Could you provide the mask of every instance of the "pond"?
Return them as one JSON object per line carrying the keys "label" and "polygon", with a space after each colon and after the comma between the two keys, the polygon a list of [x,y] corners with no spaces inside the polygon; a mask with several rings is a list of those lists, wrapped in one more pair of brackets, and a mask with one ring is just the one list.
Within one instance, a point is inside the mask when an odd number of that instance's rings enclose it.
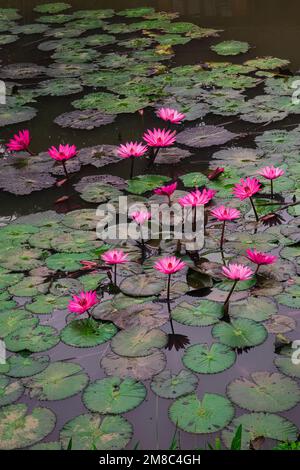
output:
{"label": "pond", "polygon": [[[292,343],[299,339],[300,286],[299,189],[300,115],[299,2],[291,1],[287,11],[282,1],[238,0],[109,1],[79,0],[66,2],[0,1],[1,84],[7,89],[0,96],[0,198],[0,335],[8,357],[0,365],[0,449],[206,449],[209,445],[230,448],[234,437],[242,436],[239,448],[271,449],[297,440],[300,424],[300,364]],[[165,230],[182,227],[191,227],[179,236],[165,236]],[[156,218],[153,207],[163,205],[164,212]],[[109,209],[113,219],[107,222],[104,216]],[[125,200],[130,210],[123,215]]]}

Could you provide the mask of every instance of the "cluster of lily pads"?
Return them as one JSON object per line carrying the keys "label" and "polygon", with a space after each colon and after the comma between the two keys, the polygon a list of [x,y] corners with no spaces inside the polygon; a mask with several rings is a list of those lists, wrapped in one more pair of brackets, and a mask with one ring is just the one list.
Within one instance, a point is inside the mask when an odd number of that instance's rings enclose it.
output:
{"label": "cluster of lily pads", "polygon": [[[167,129],[177,146],[162,148],[162,140],[150,156],[149,173],[125,179],[107,174],[85,176],[74,186],[87,206],[63,215],[51,210],[20,217],[0,229],[0,338],[4,340],[9,353],[7,363],[0,366],[0,448],[67,449],[72,442],[72,449],[120,449],[129,445],[134,431],[129,414],[152,393],[163,400],[170,399],[169,418],[179,432],[203,435],[219,432],[225,445],[229,448],[237,427],[242,424],[242,449],[249,448],[258,437],[285,442],[297,440],[299,424],[279,415],[300,403],[300,366],[291,362],[293,332],[296,328],[295,313],[300,307],[299,186],[300,166],[297,160],[300,146],[300,126],[290,130],[274,129],[257,134],[253,148],[229,147],[214,152],[206,171],[181,174],[176,179],[159,174],[160,165],[180,162],[184,158],[197,158],[201,149],[226,144],[245,137],[220,126],[204,125],[185,127],[185,123],[210,113],[228,115],[242,114],[242,120],[267,123],[297,110],[290,100],[292,79],[278,76],[278,69],[287,65],[288,61],[272,58],[253,59],[242,65],[218,63],[176,67],[166,70],[160,61],[172,55],[171,46],[218,33],[179,21],[171,22],[178,15],[156,12],[150,8],[124,10],[116,15],[134,22],[109,22],[115,14],[112,10],[68,12],[70,6],[61,2],[35,7],[41,15],[35,25],[17,26],[18,14],[14,9],[0,9],[1,30],[9,36],[37,32],[51,38],[39,49],[52,51],[56,63],[41,71],[40,66],[2,67],[5,78],[32,77],[58,73],[52,84],[41,82],[39,94],[49,90],[86,86],[103,87],[109,91],[93,93],[75,101],[75,107],[83,109],[82,120],[113,119],[114,113],[135,111],[149,105],[173,107],[185,115],[177,133]],[[184,240],[145,240],[141,242],[98,239],[95,228],[102,217],[95,212],[99,203],[115,203],[121,195],[127,195],[130,208],[141,202],[150,209],[152,202],[199,201],[209,190],[211,197],[205,204],[205,247],[199,251],[190,253]],[[79,172],[81,165],[93,165],[96,169],[120,161],[131,147],[103,145],[75,150],[64,168],[60,163],[71,149],[55,148],[34,156],[26,133],[19,136],[28,143],[21,153],[10,145],[11,153],[1,160],[0,188],[21,195],[55,185],[57,175],[64,175],[72,181],[72,173]],[[261,346],[261,355],[271,348],[275,348],[274,371],[259,370],[230,380],[224,395],[205,391],[205,376],[218,373],[222,381],[228,381],[222,373],[235,366],[245,352]],[[39,443],[55,429],[57,419],[50,403],[77,395],[87,410],[81,414],[76,410],[51,441]],[[106,376],[92,382],[79,357],[86,348],[86,356],[96,356]],[[122,41],[129,54],[99,53],[98,46],[120,45],[115,36],[129,32],[139,35]],[[15,113],[16,99],[20,113],[25,111],[33,92],[21,89],[9,102],[7,112]],[[227,55],[248,51],[249,45],[233,43],[213,46],[217,53]],[[268,94],[247,101],[242,91],[256,86],[263,82]],[[183,349],[181,369],[175,371],[167,367],[167,356]],[[273,173],[261,170],[271,165],[280,170],[271,189],[267,179],[257,177]],[[224,223],[221,207],[230,208],[236,216]],[[161,135],[156,131],[146,133],[145,146]],[[80,37],[87,31],[101,28],[106,32],[100,35]],[[191,344],[188,336],[191,329],[197,331],[197,344]],[[260,270],[252,269],[254,260],[272,259],[272,263],[256,263]],[[24,398],[46,404],[28,408]],[[212,333],[208,344],[200,339],[203,331]],[[235,279],[233,264],[245,267]],[[77,122],[75,114],[63,117],[70,123]],[[117,273],[110,270],[116,258],[118,262]],[[120,89],[126,90],[127,98],[117,96]],[[62,344],[70,355],[62,358]],[[236,406],[245,411],[237,415]],[[141,225],[149,223],[146,216]]]}

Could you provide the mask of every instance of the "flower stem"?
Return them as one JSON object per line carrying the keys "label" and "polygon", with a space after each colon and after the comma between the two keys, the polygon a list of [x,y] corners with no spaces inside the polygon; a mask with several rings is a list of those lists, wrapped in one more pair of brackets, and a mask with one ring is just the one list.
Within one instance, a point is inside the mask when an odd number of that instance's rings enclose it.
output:
{"label": "flower stem", "polygon": [[131,160],[130,175],[130,179],[132,179],[134,174],[134,158],[132,155]]}
{"label": "flower stem", "polygon": [[272,179],[270,180],[271,184],[271,199],[275,198],[274,197],[274,193],[273,180]]}
{"label": "flower stem", "polygon": [[237,284],[238,280],[235,280],[233,285],[224,303],[224,306],[228,305],[230,299],[232,295]]}
{"label": "flower stem", "polygon": [[117,286],[117,266],[115,263],[114,268],[114,285]]}
{"label": "flower stem", "polygon": [[168,275],[167,292],[167,302],[169,315],[171,315],[170,297],[170,292],[171,278],[171,274]]}
{"label": "flower stem", "polygon": [[29,148],[29,147],[26,149],[28,153],[32,156],[36,156],[35,155]]}
{"label": "flower stem", "polygon": [[257,265],[257,267],[255,271],[254,275],[257,275],[258,271],[260,267],[260,265]]}
{"label": "flower stem", "polygon": [[222,226],[222,230],[220,244],[220,249],[223,253],[224,236],[225,232],[225,225],[226,221],[224,219]]}
{"label": "flower stem", "polygon": [[254,212],[255,217],[257,222],[259,222],[259,218],[254,204],[252,197],[249,198]]}
{"label": "flower stem", "polygon": [[68,179],[69,177],[66,167],[65,161],[62,160],[62,164],[66,178]]}

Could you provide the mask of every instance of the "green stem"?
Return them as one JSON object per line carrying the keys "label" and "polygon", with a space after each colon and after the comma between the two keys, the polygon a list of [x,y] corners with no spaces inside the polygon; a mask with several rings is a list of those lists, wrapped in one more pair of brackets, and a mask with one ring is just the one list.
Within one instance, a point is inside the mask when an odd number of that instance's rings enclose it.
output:
{"label": "green stem", "polygon": [[62,160],[62,164],[66,178],[68,179],[69,177],[66,166],[65,161]]}
{"label": "green stem", "polygon": [[225,232],[225,225],[226,221],[225,220],[223,221],[222,230],[220,244],[220,249],[223,253],[224,236]]}
{"label": "green stem", "polygon": [[259,222],[259,218],[254,204],[252,197],[249,198],[254,212],[255,217],[257,222]]}
{"label": "green stem", "polygon": [[237,284],[238,280],[235,280],[233,285],[224,303],[224,307],[225,306],[228,304],[231,297]]}
{"label": "green stem", "polygon": [[115,263],[114,268],[114,285],[117,286],[117,266]]}
{"label": "green stem", "polygon": [[271,180],[271,199],[275,198],[274,197],[274,192],[273,181],[271,178],[270,182]]}

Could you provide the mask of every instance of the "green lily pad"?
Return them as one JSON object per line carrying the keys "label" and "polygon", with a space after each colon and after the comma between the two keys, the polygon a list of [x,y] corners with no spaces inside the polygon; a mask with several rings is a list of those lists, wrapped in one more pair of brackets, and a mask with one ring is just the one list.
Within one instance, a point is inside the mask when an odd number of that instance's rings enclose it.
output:
{"label": "green lily pad", "polygon": [[49,364],[50,359],[49,356],[42,356],[38,357],[30,356],[16,355],[8,357],[7,362],[9,366],[9,371],[6,373],[11,377],[18,378],[29,377],[39,373],[45,369]]}
{"label": "green lily pad", "polygon": [[16,309],[14,310],[8,310],[1,312],[0,317],[0,337],[3,338],[15,332],[18,328],[22,327],[33,326],[38,324],[38,319],[33,318],[30,314],[23,309]]}
{"label": "green lily pad", "polygon": [[148,356],[156,351],[156,349],[163,348],[167,342],[167,335],[159,329],[153,329],[149,330],[146,328],[136,327],[128,330],[121,331],[112,339],[111,346],[113,352],[121,356],[132,357]]}
{"label": "green lily pad", "polygon": [[242,377],[236,379],[229,384],[227,388],[227,395],[233,402],[242,408],[252,411],[275,412],[284,411],[294,407],[300,400],[300,391],[296,382],[285,376],[277,373],[263,372],[256,372],[251,374],[249,378]]}
{"label": "green lily pad", "polygon": [[59,340],[58,333],[56,329],[50,326],[41,326],[37,326],[25,327],[21,327],[5,338],[6,347],[9,351],[16,352],[27,350],[33,352],[40,352],[45,351],[52,348],[58,344]]}
{"label": "green lily pad", "polygon": [[47,293],[49,284],[45,282],[45,278],[38,276],[28,276],[22,280],[16,285],[14,285],[8,288],[8,292],[12,295],[22,297],[30,297],[36,295],[40,293]]}
{"label": "green lily pad", "polygon": [[52,295],[60,297],[64,297],[68,296],[69,297],[76,294],[82,290],[82,284],[79,279],[74,279],[66,277],[67,278],[61,278],[56,280],[51,283],[50,292]]}
{"label": "green lily pad", "polygon": [[12,271],[27,271],[37,267],[41,265],[41,261],[39,259],[42,255],[42,251],[36,249],[22,248],[13,247],[6,250],[2,253],[0,253],[0,264],[2,267]]}
{"label": "green lily pad", "polygon": [[98,380],[88,386],[83,395],[83,401],[85,405],[90,411],[105,414],[119,414],[127,412],[139,406],[144,400],[146,396],[146,389],[144,385],[131,378],[122,379],[118,377],[111,377]]}
{"label": "green lily pad", "polygon": [[40,4],[42,5],[37,5],[33,10],[40,13],[46,13],[55,14],[68,9],[71,8],[71,5],[67,3],[63,2],[50,2],[52,3]]}
{"label": "green lily pad", "polygon": [[252,413],[248,414],[245,414],[234,419],[228,428],[225,429],[222,433],[222,439],[228,449],[231,447],[231,443],[238,427],[242,424],[242,429],[241,450],[248,450],[250,446],[250,442],[262,437],[282,441],[295,441],[298,433],[297,427],[290,421],[278,415],[267,413]]}
{"label": "green lily pad", "polygon": [[39,400],[61,400],[75,395],[83,390],[88,383],[89,379],[87,374],[83,372],[82,368],[79,364],[67,362],[53,362],[43,371],[31,378],[24,379],[23,383],[28,390],[30,397]]}
{"label": "green lily pad", "polygon": [[218,431],[230,423],[234,415],[234,408],[228,399],[220,395],[208,393],[205,393],[201,401],[195,393],[176,399],[169,409],[169,416],[171,420],[178,428],[190,433],[199,434],[205,434]]}
{"label": "green lily pad", "polygon": [[1,437],[0,448],[2,450],[8,450],[24,448],[41,440],[49,434],[54,429],[56,420],[55,414],[47,408],[35,408],[29,413],[27,413],[28,409],[26,404],[16,404],[4,407],[0,411],[0,431],[2,438]]}
{"label": "green lily pad", "polygon": [[243,348],[256,346],[262,343],[266,340],[267,336],[267,331],[263,325],[252,320],[249,320],[245,318],[238,318],[233,320],[229,323],[221,322],[213,327],[212,332],[212,336],[217,339],[222,343],[230,347],[235,348]]}
{"label": "green lily pad", "polygon": [[62,24],[67,23],[67,22],[72,20],[73,19],[72,15],[65,14],[61,13],[60,14],[58,13],[59,14],[54,14],[50,16],[46,15],[40,16],[41,17],[37,18],[37,22],[49,24]]}
{"label": "green lily pad", "polygon": [[196,344],[187,348],[182,359],[184,365],[194,372],[205,374],[213,374],[221,372],[231,367],[234,363],[236,359],[236,353],[226,345],[219,343],[213,343],[210,348],[208,344],[202,343],[204,344]]}
{"label": "green lily pad", "polygon": [[195,173],[189,173],[179,177],[182,181],[185,187],[190,188],[197,188],[207,184],[208,180],[207,176],[203,174],[198,172],[193,172]]}
{"label": "green lily pad", "polygon": [[198,380],[196,376],[190,372],[183,369],[177,374],[173,374],[171,370],[165,370],[159,374],[154,377],[150,385],[153,392],[160,397],[168,399],[174,399],[179,397],[183,395],[189,394],[193,392],[197,386]]}
{"label": "green lily pad", "polygon": [[75,109],[83,110],[90,109],[97,109],[109,114],[134,113],[139,110],[143,109],[149,105],[149,99],[145,97],[139,97],[134,95],[121,98],[118,96],[110,93],[104,92],[98,92],[89,94],[78,100],[73,101],[72,104]]}
{"label": "green lily pad", "polygon": [[44,295],[39,295],[33,298],[31,303],[26,303],[26,309],[35,314],[49,314],[56,310],[62,310],[66,308],[70,299],[69,297],[61,297],[50,294]]}
{"label": "green lily pad", "polygon": [[129,18],[144,17],[150,14],[150,15],[154,13],[155,13],[155,9],[151,7],[140,7],[136,8],[129,8],[124,10],[118,11],[117,15],[118,14],[120,16],[124,16]]}
{"label": "green lily pad", "polygon": [[130,377],[139,380],[147,380],[159,373],[165,368],[166,360],[164,352],[159,350],[148,356],[142,357],[122,357],[112,352],[107,353],[101,360],[101,366],[107,375],[117,376],[123,378]]}
{"label": "green lily pad", "polygon": [[208,326],[213,324],[218,323],[219,319],[223,317],[223,304],[218,303],[210,300],[202,300],[196,305],[185,302],[178,304],[172,312],[172,318],[178,322],[185,325],[194,326]]}
{"label": "green lily pad", "polygon": [[123,195],[121,191],[114,187],[103,183],[93,183],[86,186],[81,192],[81,198],[85,201],[95,203],[99,203],[104,202],[112,198],[117,198]]}
{"label": "green lily pad", "polygon": [[92,273],[80,277],[80,281],[83,286],[83,290],[86,291],[97,290],[101,284],[101,282],[105,280],[107,278],[107,274],[102,274]]}
{"label": "green lily pad", "polygon": [[1,407],[7,405],[16,401],[22,396],[24,388],[23,387],[20,382],[8,378],[1,375],[0,376],[0,405]]}
{"label": "green lily pad", "polygon": [[116,334],[117,330],[115,326],[111,323],[105,323],[97,322],[92,319],[85,319],[81,320],[75,320],[70,322],[61,332],[61,340],[66,344],[71,346],[82,347],[93,347],[99,345],[108,341]]}
{"label": "green lily pad", "polygon": [[145,274],[140,274],[135,276],[130,276],[126,278],[122,281],[120,285],[120,289],[124,294],[135,297],[145,297],[149,296],[158,295],[165,287],[165,282],[163,279],[155,278],[152,276]]}
{"label": "green lily pad", "polygon": [[36,34],[40,34],[44,33],[48,30],[48,26],[44,24],[37,24],[33,23],[35,24],[29,24],[19,25],[12,28],[12,32],[15,34],[23,34],[27,35]]}
{"label": "green lily pad", "polygon": [[300,378],[300,364],[294,364],[291,357],[290,353],[287,357],[283,356],[280,355],[275,358],[274,363],[279,370],[281,372],[284,374],[294,378]]}
{"label": "green lily pad", "polygon": [[259,69],[266,70],[275,70],[273,69],[283,68],[289,65],[290,61],[269,56],[267,57],[263,57],[249,60],[245,62],[245,65]]}
{"label": "green lily pad", "polygon": [[267,320],[273,315],[277,313],[277,308],[275,303],[271,300],[266,298],[258,297],[248,297],[250,298],[241,301],[230,304],[229,314],[233,317],[238,318],[246,318],[258,322]]}
{"label": "green lily pad", "polygon": [[63,78],[58,78],[56,79],[52,79],[41,82],[37,90],[38,95],[43,96],[65,96],[80,93],[83,89],[80,82],[75,80],[76,79],[70,80],[66,80]]}
{"label": "green lily pad", "polygon": [[100,246],[102,242],[99,241],[95,232],[92,232],[76,230],[71,232],[62,232],[55,237],[51,240],[52,248],[59,252],[69,253],[77,253],[86,252],[90,250],[94,249]]}
{"label": "green lily pad", "polygon": [[17,284],[23,279],[24,275],[21,273],[10,273],[3,269],[0,269],[0,291],[5,289],[10,286]]}
{"label": "green lily pad", "polygon": [[94,257],[94,255],[88,252],[89,253],[57,253],[48,257],[46,260],[46,266],[50,269],[61,271],[71,272],[79,270],[83,265],[79,262],[82,260],[92,260]]}
{"label": "green lily pad", "polygon": [[219,55],[226,56],[232,55],[231,56],[237,55],[241,53],[245,53],[249,51],[250,46],[247,42],[237,41],[231,40],[233,41],[224,41],[212,46],[211,45],[211,49]]}
{"label": "green lily pad", "polygon": [[98,221],[96,217],[95,210],[93,209],[80,209],[75,211],[69,212],[64,218],[62,222],[65,226],[73,229],[80,230],[92,230],[96,228]]}
{"label": "green lily pad", "polygon": [[135,194],[143,194],[154,189],[163,185],[171,179],[165,176],[157,175],[140,175],[128,181],[128,189],[127,187],[128,192]]}
{"label": "green lily pad", "polygon": [[60,437],[64,449],[67,450],[70,440],[72,443],[72,450],[117,450],[124,449],[130,440],[133,432],[132,426],[126,419],[121,416],[102,416],[95,414],[84,414],[74,418],[65,424],[60,433]]}

